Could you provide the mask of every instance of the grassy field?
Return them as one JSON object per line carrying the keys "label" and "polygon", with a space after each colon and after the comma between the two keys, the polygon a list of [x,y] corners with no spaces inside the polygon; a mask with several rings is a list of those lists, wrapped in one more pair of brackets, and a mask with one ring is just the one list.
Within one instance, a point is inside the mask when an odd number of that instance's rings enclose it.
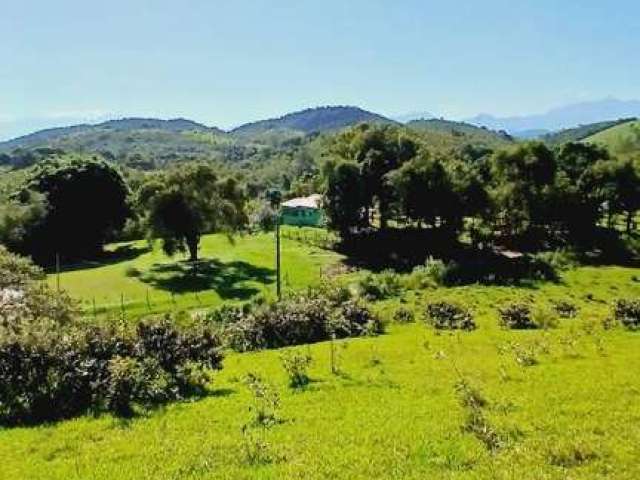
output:
{"label": "grassy field", "polygon": [[[640,270],[617,267],[584,267],[566,273],[559,284],[540,284],[527,288],[469,286],[418,291],[373,305],[384,316],[389,316],[399,304],[415,310],[418,322],[407,325],[391,325],[387,334],[374,338],[346,340],[336,345],[340,375],[330,373],[330,343],[296,348],[314,357],[310,372],[313,382],[305,390],[291,390],[278,351],[228,355],[223,370],[215,376],[212,395],[198,401],[175,404],[127,421],[111,417],[83,418],[40,427],[0,430],[0,477],[10,479],[272,479],[369,478],[444,479],[640,479],[640,334],[617,329],[603,331],[600,321],[610,314],[610,302],[619,297],[640,297]],[[546,331],[504,331],[498,327],[496,306],[520,297],[530,297],[542,306],[553,300],[570,300],[579,307],[578,318],[561,320],[560,328]],[[254,399],[243,381],[249,372],[259,374],[280,396],[279,421],[261,436],[261,461],[249,461],[246,452],[258,444],[242,434],[242,426],[252,422]],[[472,333],[438,334],[424,325],[420,316],[426,302],[437,299],[455,299],[473,309],[479,328]],[[469,414],[456,393],[456,386],[463,378],[487,400],[481,411],[480,430],[463,429]],[[488,447],[492,436],[502,440],[494,452]]]}
{"label": "grassy field", "polygon": [[615,155],[626,156],[636,156],[640,150],[640,121],[636,121],[622,124],[605,130],[587,138],[584,141],[591,143],[602,145],[608,148],[611,153]]}
{"label": "grassy field", "polygon": [[[89,263],[65,268],[60,276],[60,287],[79,300],[86,315],[93,315],[95,302],[97,316],[119,313],[123,304],[127,316],[133,318],[141,315],[183,309],[193,309],[216,306],[222,302],[243,301],[257,294],[275,295],[275,247],[273,234],[236,236],[232,244],[225,235],[208,235],[201,238],[200,261],[195,275],[191,265],[179,258],[168,258],[157,245],[151,251],[146,241],[110,245],[107,260],[101,263]],[[301,230],[300,232],[286,232],[282,240],[282,280],[284,289],[296,289],[318,282],[323,269],[339,261],[339,255],[289,238],[289,234],[306,234],[310,238],[321,233]],[[48,280],[54,288],[58,281],[55,274],[49,274]]]}

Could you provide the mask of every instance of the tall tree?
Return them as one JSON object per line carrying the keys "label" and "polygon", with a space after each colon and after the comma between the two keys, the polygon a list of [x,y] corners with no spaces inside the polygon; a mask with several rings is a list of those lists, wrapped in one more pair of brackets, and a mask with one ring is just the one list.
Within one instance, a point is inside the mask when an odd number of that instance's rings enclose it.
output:
{"label": "tall tree", "polygon": [[396,193],[399,210],[407,217],[412,220],[417,221],[419,225],[423,222],[435,227],[437,220],[448,225],[455,224],[455,217],[459,216],[460,206],[448,173],[441,161],[431,158],[425,153],[418,157],[405,163],[399,168],[387,174],[388,183]]}
{"label": "tall tree", "polygon": [[373,125],[363,124],[346,131],[337,137],[332,147],[332,152],[343,160],[356,162],[360,167],[366,201],[368,207],[377,206],[379,212],[381,228],[386,228],[390,216],[394,193],[393,189],[387,184],[385,176],[415,156],[418,150],[418,144],[409,134],[396,126],[386,125]]}
{"label": "tall tree", "polygon": [[340,162],[336,164],[326,168],[327,186],[325,194],[324,206],[330,227],[340,232],[343,237],[348,236],[353,228],[364,225],[367,221],[366,214],[366,199],[359,167],[353,162]]}
{"label": "tall tree", "polygon": [[34,197],[32,192],[38,192],[46,197],[46,213],[25,236],[25,251],[41,262],[48,263],[53,262],[53,257],[57,252],[66,258],[85,258],[94,256],[101,251],[105,242],[113,238],[115,233],[121,229],[130,212],[128,201],[129,190],[119,170],[98,157],[64,156],[40,162],[33,170],[25,186],[15,195],[15,199],[26,204],[33,202]]}
{"label": "tall tree", "polygon": [[539,142],[529,142],[509,149],[500,150],[493,155],[490,161],[493,181],[492,196],[496,215],[503,234],[512,237],[526,232],[533,225],[546,225],[553,214],[552,207],[552,197],[557,168],[554,154],[543,144]]}
{"label": "tall tree", "polygon": [[175,168],[151,180],[142,187],[139,193],[139,201],[146,209],[148,234],[150,238],[162,240],[162,248],[169,256],[179,252],[188,252],[190,261],[197,261],[199,244],[202,234],[222,231],[230,234],[242,228],[247,222],[245,207],[246,196],[234,178],[219,179],[214,168],[203,164],[191,164]]}

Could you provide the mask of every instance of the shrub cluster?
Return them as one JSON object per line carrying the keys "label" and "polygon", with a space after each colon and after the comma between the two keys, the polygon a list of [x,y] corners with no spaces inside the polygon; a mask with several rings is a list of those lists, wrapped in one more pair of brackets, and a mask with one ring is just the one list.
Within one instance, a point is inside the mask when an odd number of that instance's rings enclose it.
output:
{"label": "shrub cluster", "polygon": [[[336,297],[335,292],[329,293],[322,291],[310,291],[305,294],[296,294],[277,303],[268,302],[226,311],[223,328],[226,341],[232,348],[238,351],[273,348],[317,342],[330,339],[381,333],[383,329],[382,322],[361,302],[353,299],[345,300],[340,291]],[[216,313],[208,317],[220,320],[220,314]]]}
{"label": "shrub cluster", "polygon": [[76,325],[63,327],[41,322],[23,322],[4,329],[0,338],[0,423],[8,425],[34,423],[72,417],[87,412],[111,411],[119,415],[131,415],[134,404],[149,406],[184,397],[203,387],[206,379],[203,372],[205,368],[220,369],[222,357],[219,339],[211,332],[203,330],[180,331],[165,319],[151,323],[140,323],[134,332],[124,334],[111,328],[88,328]]}
{"label": "shrub cluster", "polygon": [[393,317],[393,321],[397,323],[412,323],[415,321],[415,317],[413,311],[405,307],[399,307],[394,313]]}
{"label": "shrub cluster", "polygon": [[429,303],[426,308],[425,318],[428,323],[437,329],[458,330],[474,330],[476,326],[473,316],[469,310],[457,305],[443,301],[444,302]]}
{"label": "shrub cluster", "polygon": [[640,299],[619,299],[614,306],[614,318],[629,330],[640,330]]}
{"label": "shrub cluster", "polygon": [[380,300],[400,295],[402,288],[401,279],[400,275],[392,270],[386,270],[378,274],[368,274],[361,278],[358,283],[358,289],[360,294],[364,297],[373,300]]}
{"label": "shrub cluster", "polygon": [[523,303],[513,303],[499,309],[500,323],[503,327],[511,329],[534,329],[538,327],[532,318],[530,305]]}

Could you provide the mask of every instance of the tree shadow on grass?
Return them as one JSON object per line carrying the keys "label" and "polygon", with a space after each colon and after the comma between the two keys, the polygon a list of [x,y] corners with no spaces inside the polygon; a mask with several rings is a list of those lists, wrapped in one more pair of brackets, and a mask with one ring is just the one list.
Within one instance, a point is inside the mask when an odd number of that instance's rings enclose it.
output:
{"label": "tree shadow on grass", "polygon": [[267,285],[274,282],[275,276],[275,271],[269,268],[261,267],[242,261],[222,262],[216,259],[208,259],[195,262],[181,261],[179,262],[153,265],[150,269],[139,277],[141,281],[159,289],[178,294],[199,292],[214,290],[224,299],[247,299],[260,292],[258,288],[246,285],[245,282],[255,282]]}
{"label": "tree shadow on grass", "polygon": [[[132,243],[121,245],[113,250],[108,250],[101,253],[95,258],[91,260],[86,260],[71,264],[66,264],[61,267],[61,272],[65,272],[79,270],[84,270],[103,267],[103,266],[132,260],[152,250],[149,246],[141,246]],[[47,273],[55,273],[55,265],[46,269]],[[64,257],[60,261],[65,262]]]}

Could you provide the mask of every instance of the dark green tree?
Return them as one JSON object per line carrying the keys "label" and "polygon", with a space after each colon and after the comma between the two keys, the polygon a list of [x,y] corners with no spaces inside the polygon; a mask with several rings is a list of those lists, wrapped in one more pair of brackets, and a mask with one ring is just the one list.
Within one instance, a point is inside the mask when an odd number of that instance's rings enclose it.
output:
{"label": "dark green tree", "polygon": [[129,190],[120,172],[113,166],[97,157],[63,156],[41,162],[34,168],[25,186],[13,199],[25,204],[33,201],[33,192],[37,192],[45,196],[47,205],[46,214],[25,235],[24,250],[41,263],[50,263],[54,261],[54,255],[58,253],[67,259],[74,258],[90,258],[101,252],[105,242],[114,238],[115,233],[121,229],[130,213],[128,202]]}
{"label": "dark green tree", "polygon": [[327,178],[327,186],[324,199],[324,206],[328,221],[329,227],[339,231],[343,237],[348,236],[353,228],[365,225],[367,221],[366,214],[366,200],[359,166],[350,162],[340,162],[336,165],[332,165],[325,174]]}
{"label": "dark green tree", "polygon": [[423,154],[418,157],[405,163],[399,168],[391,172],[387,176],[389,186],[394,190],[400,212],[407,217],[420,225],[424,223],[435,227],[438,221],[443,224],[454,225],[458,223],[457,219],[461,218],[460,211],[460,203],[448,173],[444,165],[440,160],[431,158],[427,154]]}
{"label": "dark green tree", "polygon": [[337,137],[332,147],[333,153],[344,160],[356,162],[360,167],[367,207],[377,206],[380,217],[380,227],[385,229],[391,215],[394,192],[386,180],[386,175],[414,157],[418,150],[418,143],[407,133],[398,127],[389,125],[374,125],[362,124],[345,132]]}
{"label": "dark green tree", "polygon": [[198,261],[198,248],[201,236],[205,233],[224,232],[231,234],[246,225],[247,219],[245,208],[246,197],[243,190],[233,178],[219,179],[214,167],[202,164],[191,164],[175,168],[154,178],[142,187],[139,193],[139,202],[146,210],[147,229],[150,239],[161,239],[163,249],[169,256],[179,252],[188,252],[190,261]]}
{"label": "dark green tree", "polygon": [[504,236],[512,237],[524,234],[531,226],[546,226],[553,215],[553,190],[557,169],[556,162],[553,152],[543,144],[539,142],[529,142],[511,148],[498,151],[491,158],[490,162],[493,182],[491,193],[493,206],[498,228]]}

